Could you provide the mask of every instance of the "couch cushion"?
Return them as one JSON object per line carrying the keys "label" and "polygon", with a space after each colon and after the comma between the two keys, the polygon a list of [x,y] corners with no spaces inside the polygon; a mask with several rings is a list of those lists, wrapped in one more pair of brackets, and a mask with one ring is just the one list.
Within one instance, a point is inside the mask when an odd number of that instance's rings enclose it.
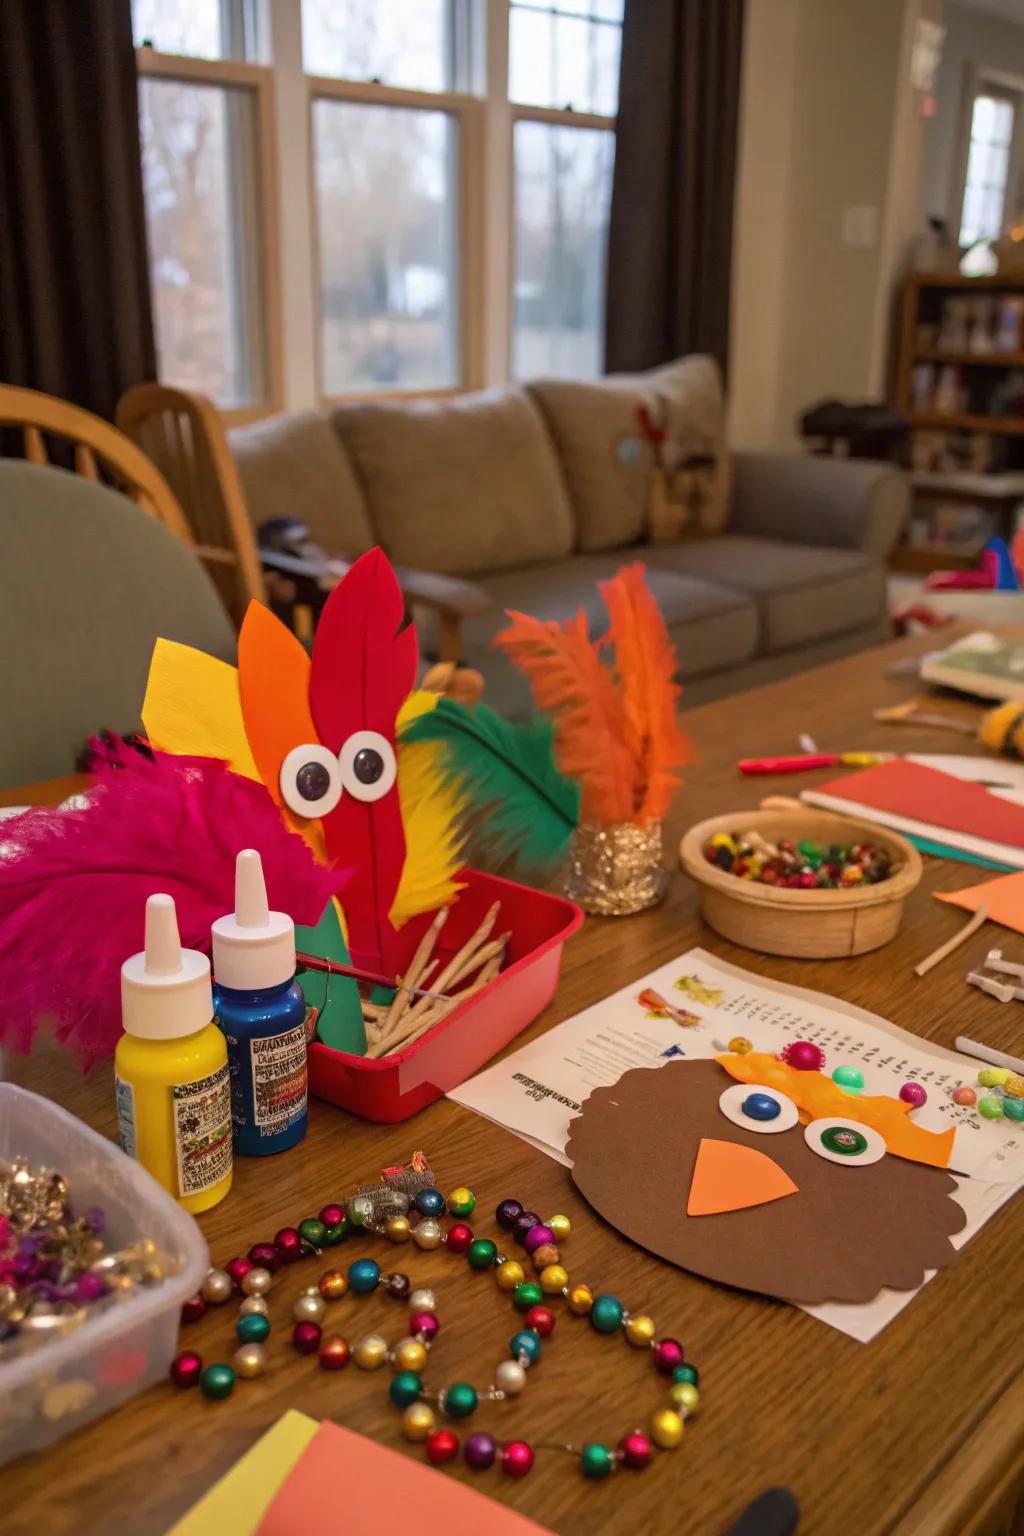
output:
{"label": "couch cushion", "polygon": [[[648,527],[650,481],[654,463],[653,450],[638,426],[638,406],[645,405],[653,418],[665,427],[664,463],[677,474],[675,490],[685,498],[679,517],[696,531],[720,531],[727,518],[728,468],[724,435],[724,405],[719,370],[711,357],[691,356],[642,374],[621,374],[589,382],[538,380],[527,386],[542,409],[560,456],[577,525],[579,547],[586,552],[614,548],[643,538]],[[712,462],[695,471],[679,470],[678,464],[696,456]]]}
{"label": "couch cushion", "polygon": [[288,413],[232,430],[228,435],[241,480],[251,520],[256,527],[274,517],[292,517],[308,525],[312,540],[332,554],[353,558],[372,548],[375,540],[363,496],[352,469],[328,421],[315,411]]}
{"label": "couch cushion", "polygon": [[885,574],[880,562],[860,552],[772,541],[737,535],[682,542],[672,546],[652,545],[637,553],[654,567],[706,580],[750,594],[759,609],[761,628],[761,650],[773,653],[795,648],[872,623],[884,613],[886,601]]}
{"label": "couch cushion", "polygon": [[359,474],[379,541],[395,562],[454,575],[492,572],[565,557],[573,542],[572,516],[555,454],[538,410],[522,389],[510,388],[446,399],[346,406],[335,409],[331,419]]}

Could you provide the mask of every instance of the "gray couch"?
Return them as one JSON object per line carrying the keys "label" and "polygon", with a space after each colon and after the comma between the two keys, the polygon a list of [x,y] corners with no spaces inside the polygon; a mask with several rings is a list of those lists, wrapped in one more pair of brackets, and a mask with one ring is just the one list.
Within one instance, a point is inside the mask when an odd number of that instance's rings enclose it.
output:
{"label": "gray couch", "polygon": [[[231,441],[254,524],[279,516],[298,517],[327,552],[352,558],[379,542],[397,564],[447,576],[452,610],[461,617],[461,659],[485,673],[488,702],[504,713],[517,716],[530,707],[526,686],[490,645],[510,608],[561,621],[583,608],[598,635],[607,622],[596,585],[629,561],[642,560],[677,649],[685,704],[699,703],[860,649],[887,638],[885,559],[909,511],[906,479],[890,466],[780,454],[727,452],[724,437],[724,405],[717,371],[710,359],[696,356],[640,376],[612,377],[592,383],[545,382],[441,400],[343,406],[327,416],[307,411],[232,431]],[[425,652],[439,654],[441,621],[436,606],[416,614]],[[654,443],[640,420],[660,428],[661,442]]]}

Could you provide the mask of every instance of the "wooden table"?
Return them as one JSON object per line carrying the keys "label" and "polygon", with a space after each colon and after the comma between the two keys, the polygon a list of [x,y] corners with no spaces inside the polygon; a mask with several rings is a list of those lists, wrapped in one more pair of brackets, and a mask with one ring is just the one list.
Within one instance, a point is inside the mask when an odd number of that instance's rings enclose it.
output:
{"label": "wooden table", "polygon": [[[216,1261],[224,1261],[420,1147],[426,1149],[443,1186],[470,1183],[478,1196],[481,1232],[492,1232],[490,1213],[499,1198],[513,1195],[545,1215],[562,1209],[574,1220],[563,1254],[570,1274],[653,1314],[661,1330],[681,1338],[702,1373],[702,1410],[680,1449],[643,1472],[587,1484],[566,1457],[543,1452],[525,1482],[454,1471],[563,1536],[615,1536],[631,1530],[717,1536],[764,1487],[787,1484],[800,1499],[804,1536],[996,1532],[1014,1500],[1024,1453],[1021,1279],[1024,1206],[1011,1202],[871,1345],[857,1343],[792,1307],[715,1286],[664,1265],[619,1237],[577,1199],[564,1168],[495,1126],[444,1100],[404,1126],[370,1126],[324,1104],[313,1104],[305,1144],[273,1162],[238,1160],[232,1196],[200,1221]],[[285,1275],[272,1294],[271,1370],[221,1404],[159,1386],[45,1453],[4,1469],[2,1527],[7,1536],[162,1533],[289,1406],[339,1421],[408,1454],[380,1374],[328,1374],[292,1352],[284,1336],[294,1294],[328,1266],[312,1261]],[[929,859],[900,936],[880,953],[843,961],[803,962],[770,959],[729,945],[700,924],[693,885],[677,872],[662,908],[636,918],[588,922],[569,947],[557,1000],[520,1043],[698,942],[756,973],[834,992],[950,1047],[960,1031],[1019,1054],[1024,1048],[1020,1011],[966,987],[963,977],[993,942],[985,930],[926,978],[915,981],[911,965],[959,926],[963,915],[931,901],[931,891],[975,883],[977,869]],[[670,857],[686,824],[733,806],[751,809],[768,788],[795,791],[813,780],[741,780],[733,765],[740,756],[793,753],[799,731],[811,731],[824,747],[966,751],[968,739],[921,728],[875,725],[871,710],[906,697],[915,684],[884,675],[892,659],[935,643],[924,638],[876,650],[686,714],[697,756],[667,831]],[[617,1438],[663,1400],[655,1375],[639,1354],[565,1315],[523,1399],[479,1418],[497,1433],[541,1441]],[[431,1362],[432,1377],[483,1382],[502,1355],[513,1321],[507,1298],[484,1277],[472,1277],[446,1257],[373,1241],[343,1250],[346,1258],[367,1250],[438,1287],[442,1328]],[[14,1079],[53,1097],[108,1134],[116,1127],[109,1063],[83,1078],[51,1048],[11,1067]],[[210,1360],[230,1357],[235,1309],[228,1305],[188,1330],[188,1341]],[[395,1303],[376,1298],[359,1308],[340,1303],[338,1327],[350,1338],[374,1327],[395,1329]],[[393,1511],[388,1530],[415,1530],[414,1511]],[[346,1530],[340,1491],[338,1531]]]}

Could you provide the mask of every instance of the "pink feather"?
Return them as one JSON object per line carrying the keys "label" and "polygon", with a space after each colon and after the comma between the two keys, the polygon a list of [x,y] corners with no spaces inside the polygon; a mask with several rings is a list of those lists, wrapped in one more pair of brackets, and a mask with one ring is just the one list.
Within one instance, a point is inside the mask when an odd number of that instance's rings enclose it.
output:
{"label": "pink feather", "polygon": [[263,786],[232,773],[218,760],[155,754],[154,761],[114,743],[98,764],[88,806],[72,810],[34,809],[0,824],[0,1040],[27,1052],[39,1020],[53,1020],[58,1037],[74,1046],[86,1064],[112,1053],[120,1033],[120,965],[143,946],[145,900],[153,892],[168,892],[175,900],[183,945],[209,952],[211,921],[233,909],[235,857],[242,847],[254,847],[261,853],[271,908],[287,912],[299,924],[315,926],[346,872],[318,864],[302,838],[286,829],[279,810]]}

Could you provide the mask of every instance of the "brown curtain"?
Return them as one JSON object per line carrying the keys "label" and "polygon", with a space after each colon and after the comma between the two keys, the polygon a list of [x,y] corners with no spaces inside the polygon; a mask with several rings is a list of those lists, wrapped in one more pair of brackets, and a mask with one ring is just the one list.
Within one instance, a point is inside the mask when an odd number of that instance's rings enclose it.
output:
{"label": "brown curtain", "polygon": [[606,366],[609,371],[641,370],[690,352],[711,352],[725,370],[728,351],[730,270],[744,0],[625,0],[615,161],[609,235],[606,330]]}
{"label": "brown curtain", "polygon": [[119,395],[129,386],[157,376],[143,203],[136,72],[129,0],[0,0],[0,382],[37,388],[111,417]]}

